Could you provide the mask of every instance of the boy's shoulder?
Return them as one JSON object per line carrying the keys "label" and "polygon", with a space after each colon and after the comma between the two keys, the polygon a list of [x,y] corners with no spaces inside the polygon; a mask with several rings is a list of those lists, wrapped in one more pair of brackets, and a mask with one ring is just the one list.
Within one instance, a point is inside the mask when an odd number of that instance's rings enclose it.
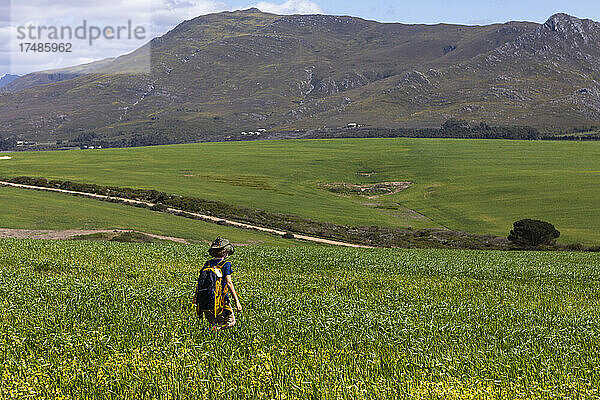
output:
{"label": "boy's shoulder", "polygon": [[213,268],[219,266],[224,276],[225,275],[231,275],[233,271],[231,262],[229,261],[215,259],[211,259],[207,261],[206,260],[205,267],[208,267]]}
{"label": "boy's shoulder", "polygon": [[222,269],[224,275],[231,275],[232,273],[232,265],[230,261],[228,261],[224,263]]}
{"label": "boy's shoulder", "polygon": [[225,266],[231,267],[231,263],[230,261],[226,261],[224,262],[213,258],[208,260],[204,263],[204,266],[215,266],[221,264],[222,267],[227,267]]}

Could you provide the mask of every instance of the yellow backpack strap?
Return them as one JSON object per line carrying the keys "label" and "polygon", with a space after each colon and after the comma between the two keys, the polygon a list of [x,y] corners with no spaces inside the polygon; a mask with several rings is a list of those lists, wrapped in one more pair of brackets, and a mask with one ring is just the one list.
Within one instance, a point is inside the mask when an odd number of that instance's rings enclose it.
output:
{"label": "yellow backpack strap", "polygon": [[[222,269],[227,261],[225,260],[223,260],[223,265],[219,267]],[[237,295],[238,299],[241,299],[241,297],[238,292]],[[224,293],[227,293],[228,291],[228,290],[226,286]],[[222,279],[225,277],[223,276],[221,279]],[[221,263],[217,264],[220,265],[220,264]]]}
{"label": "yellow backpack strap", "polygon": [[215,291],[214,314],[215,316],[219,315],[223,312],[224,306],[224,294],[222,288],[222,281],[223,277],[222,270],[225,260],[220,261],[222,262],[217,263],[213,268],[212,266],[214,272],[217,268],[221,272],[218,278],[216,283],[217,287]]}
{"label": "yellow backpack strap", "polygon": [[[221,292],[219,297],[220,309],[218,310],[219,314],[223,312],[223,310],[227,309],[228,307],[225,303],[225,298],[227,291],[228,293],[228,288],[226,285]],[[218,267],[221,271],[221,273],[224,266],[228,261],[227,260],[223,260],[219,263],[218,263],[216,267]],[[222,273],[221,282],[221,286],[222,284],[222,279],[224,279],[224,275]],[[215,314],[217,311],[215,306],[215,308]],[[238,297],[239,299],[239,294]]]}

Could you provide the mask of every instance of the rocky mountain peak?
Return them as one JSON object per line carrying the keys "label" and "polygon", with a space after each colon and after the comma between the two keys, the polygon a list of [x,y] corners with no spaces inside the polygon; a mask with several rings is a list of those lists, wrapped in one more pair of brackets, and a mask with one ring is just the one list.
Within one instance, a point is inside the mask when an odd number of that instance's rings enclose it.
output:
{"label": "rocky mountain peak", "polygon": [[573,31],[580,32],[583,30],[582,21],[575,17],[563,13],[559,13],[550,17],[544,24],[544,28],[550,29],[555,32],[566,33]]}
{"label": "rocky mountain peak", "polygon": [[580,19],[563,13],[559,13],[552,16],[542,25],[541,29],[543,30],[555,32],[563,35],[567,37],[574,36],[580,37],[586,42],[591,39],[590,36],[594,31],[598,31],[598,23],[587,19]]}
{"label": "rocky mountain peak", "polygon": [[[522,57],[527,54],[533,57],[543,57],[557,59],[585,59],[587,64],[591,57],[596,58],[600,57],[600,23],[587,19],[581,19],[562,13],[551,16],[544,24],[539,25],[534,31],[521,36],[512,42],[508,42],[497,49],[499,53],[516,57]],[[593,70],[597,69],[594,65]]]}

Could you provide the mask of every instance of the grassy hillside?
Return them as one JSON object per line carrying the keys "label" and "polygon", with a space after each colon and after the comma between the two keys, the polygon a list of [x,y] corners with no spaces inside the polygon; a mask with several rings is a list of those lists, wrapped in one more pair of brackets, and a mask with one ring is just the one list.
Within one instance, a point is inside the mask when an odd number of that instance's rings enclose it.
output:
{"label": "grassy hillside", "polygon": [[235,243],[287,246],[298,245],[298,241],[282,239],[276,236],[186,219],[145,209],[130,207],[88,199],[66,196],[61,194],[36,192],[4,187],[0,187],[0,228],[55,230],[84,229],[133,229],[148,233],[177,237],[194,241],[212,241],[217,236],[227,237]]}
{"label": "grassy hillside", "polygon": [[423,399],[507,399],[596,398],[600,381],[599,336],[600,260],[596,254],[578,253],[357,250],[311,248],[283,249],[256,247],[240,249],[232,259],[235,280],[244,308],[234,330],[210,334],[206,323],[197,320],[189,304],[199,266],[205,258],[206,246],[146,245],[0,240],[0,294],[2,305],[0,332],[1,398],[105,398],[108,392],[117,399],[167,399],[252,398],[377,399],[400,398]]}
{"label": "grassy hillside", "polygon": [[[353,225],[409,226],[420,228],[444,226],[473,233],[506,235],[514,221],[521,218],[537,218],[553,222],[561,232],[563,242],[600,243],[600,218],[596,212],[600,189],[595,183],[600,172],[599,143],[534,142],[487,140],[406,139],[350,139],[344,140],[272,141],[265,142],[200,144],[92,151],[29,153],[12,153],[12,160],[0,160],[0,176],[13,177],[23,175],[72,180],[80,182],[153,189],[279,212],[295,214],[317,220]],[[369,184],[390,181],[408,181],[414,183],[405,191],[372,199],[354,194],[341,195],[323,189],[320,184],[334,183]]]}

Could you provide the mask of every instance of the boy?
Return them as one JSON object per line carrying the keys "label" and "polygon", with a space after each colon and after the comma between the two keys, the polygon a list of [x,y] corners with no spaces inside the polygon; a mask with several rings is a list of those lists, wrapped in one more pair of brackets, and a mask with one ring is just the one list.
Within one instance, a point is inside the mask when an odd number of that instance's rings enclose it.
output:
{"label": "boy", "polygon": [[234,252],[234,246],[227,240],[219,237],[210,245],[209,254],[213,258],[205,263],[203,269],[213,268],[217,278],[221,278],[221,283],[219,286],[218,280],[215,296],[215,307],[210,309],[202,309],[203,305],[198,304],[199,297],[200,283],[197,288],[192,303],[196,305],[198,316],[200,317],[204,316],[213,327],[214,330],[228,329],[235,325],[236,320],[231,305],[228,293],[232,294],[237,312],[242,310],[242,308],[231,278],[232,270],[231,263],[224,260]]}

